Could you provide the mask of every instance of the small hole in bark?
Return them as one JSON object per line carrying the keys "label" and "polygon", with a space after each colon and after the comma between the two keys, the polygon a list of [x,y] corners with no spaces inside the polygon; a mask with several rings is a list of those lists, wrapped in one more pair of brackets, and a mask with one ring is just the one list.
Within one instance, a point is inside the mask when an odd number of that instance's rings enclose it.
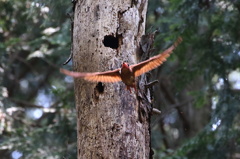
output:
{"label": "small hole in bark", "polygon": [[96,85],[97,90],[99,93],[103,93],[104,91],[104,87],[102,82],[98,82],[97,87]]}
{"label": "small hole in bark", "polygon": [[104,37],[103,43],[105,47],[109,47],[113,49],[117,49],[119,45],[118,40],[119,39],[111,35],[107,35],[105,36]]}

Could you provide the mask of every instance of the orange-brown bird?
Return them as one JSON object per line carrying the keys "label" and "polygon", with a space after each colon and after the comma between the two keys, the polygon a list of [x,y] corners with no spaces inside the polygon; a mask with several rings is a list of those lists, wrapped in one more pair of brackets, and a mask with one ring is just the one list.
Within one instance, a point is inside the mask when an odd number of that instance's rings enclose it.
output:
{"label": "orange-brown bird", "polygon": [[170,47],[162,53],[158,55],[154,56],[149,59],[144,61],[137,64],[131,65],[129,67],[129,63],[123,62],[122,67],[111,71],[101,72],[95,72],[91,73],[83,72],[74,72],[63,69],[59,69],[63,74],[77,78],[82,78],[88,81],[95,82],[107,82],[111,83],[116,82],[123,81],[127,87],[127,91],[128,89],[131,93],[131,87],[135,89],[136,90],[135,78],[159,66],[165,61],[166,61],[166,58],[170,56],[170,55],[177,46],[182,40],[182,38],[178,38],[178,40]]}

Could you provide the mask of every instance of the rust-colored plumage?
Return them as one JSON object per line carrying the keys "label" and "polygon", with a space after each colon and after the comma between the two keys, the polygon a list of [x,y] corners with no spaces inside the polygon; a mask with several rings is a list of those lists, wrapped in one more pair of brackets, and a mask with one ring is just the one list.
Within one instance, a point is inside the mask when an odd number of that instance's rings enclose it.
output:
{"label": "rust-colored plumage", "polygon": [[97,82],[116,82],[123,81],[127,87],[127,89],[131,92],[130,88],[133,87],[136,91],[135,82],[135,77],[137,77],[159,66],[164,62],[166,61],[166,58],[170,56],[170,55],[177,46],[182,40],[182,38],[178,38],[178,40],[170,47],[162,53],[158,55],[154,56],[149,59],[144,61],[137,64],[131,65],[129,67],[128,63],[124,62],[123,63],[121,67],[112,71],[100,72],[88,73],[78,72],[74,72],[63,69],[59,69],[63,74],[77,78],[82,78],[88,81]]}

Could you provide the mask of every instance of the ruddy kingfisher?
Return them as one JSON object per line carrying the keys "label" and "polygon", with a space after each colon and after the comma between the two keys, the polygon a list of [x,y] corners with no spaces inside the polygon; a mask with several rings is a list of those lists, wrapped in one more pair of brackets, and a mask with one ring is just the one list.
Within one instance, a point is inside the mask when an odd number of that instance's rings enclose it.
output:
{"label": "ruddy kingfisher", "polygon": [[121,81],[126,85],[127,89],[131,92],[131,87],[135,89],[136,90],[135,78],[145,73],[158,67],[164,62],[166,61],[166,57],[167,59],[173,51],[182,40],[180,36],[175,43],[167,49],[160,54],[152,57],[147,60],[141,62],[137,64],[131,65],[130,66],[127,62],[123,62],[120,68],[111,71],[101,72],[92,72],[94,73],[86,72],[77,72],[69,71],[65,69],[60,69],[60,72],[66,75],[71,76],[75,78],[81,78],[88,81],[95,82],[105,82],[112,83]]}

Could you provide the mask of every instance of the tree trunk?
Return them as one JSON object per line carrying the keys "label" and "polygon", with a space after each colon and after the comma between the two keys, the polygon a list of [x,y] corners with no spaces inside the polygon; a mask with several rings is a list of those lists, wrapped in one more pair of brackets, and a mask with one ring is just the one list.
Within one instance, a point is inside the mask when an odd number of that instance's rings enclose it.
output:
{"label": "tree trunk", "polygon": [[[138,159],[151,157],[150,145],[149,112],[149,100],[143,96],[139,88],[138,96],[135,91],[131,93],[126,90],[125,86],[122,82],[110,84],[106,83],[90,83],[79,79],[75,79],[75,91],[77,118],[78,140],[77,138],[78,148],[78,159],[102,158],[106,159],[125,158]],[[127,61],[131,64],[137,63],[137,55],[140,49],[139,45],[141,38],[145,31],[145,27],[147,4],[147,0],[113,0],[109,1],[99,0],[78,0],[75,6],[73,34],[73,70],[81,72],[91,72],[112,70],[120,67],[123,61]]]}

